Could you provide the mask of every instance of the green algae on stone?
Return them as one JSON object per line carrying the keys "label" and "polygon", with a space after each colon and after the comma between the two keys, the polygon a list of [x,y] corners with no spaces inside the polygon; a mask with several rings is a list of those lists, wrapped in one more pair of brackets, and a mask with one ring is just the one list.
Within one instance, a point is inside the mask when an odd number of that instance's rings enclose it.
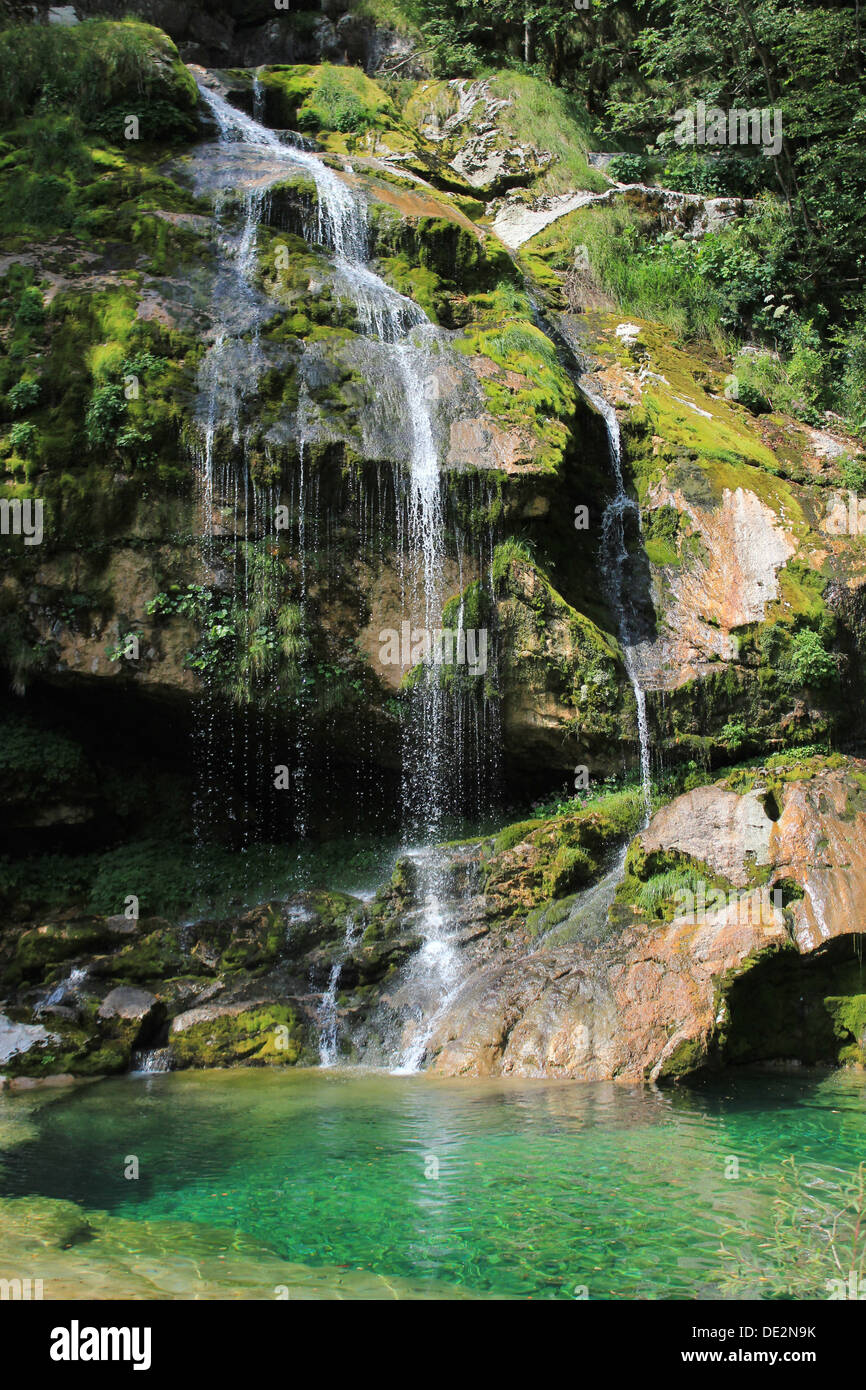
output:
{"label": "green algae on stone", "polygon": [[304,1029],[296,1012],[287,1006],[271,1004],[251,1007],[240,1011],[221,1014],[170,1033],[170,1042],[175,1065],[180,1069],[193,1066],[273,1066],[294,1065],[305,1058],[306,1039]]}

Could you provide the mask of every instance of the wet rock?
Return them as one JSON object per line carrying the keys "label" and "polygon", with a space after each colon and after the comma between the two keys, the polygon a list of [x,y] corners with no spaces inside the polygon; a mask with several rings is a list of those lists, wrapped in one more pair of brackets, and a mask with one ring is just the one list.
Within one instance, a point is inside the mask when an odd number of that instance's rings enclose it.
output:
{"label": "wet rock", "polygon": [[738,887],[746,887],[756,868],[770,865],[770,843],[773,826],[761,794],[753,790],[742,794],[714,785],[700,787],[677,799],[657,812],[649,828],[641,836],[642,849],[649,854],[664,850],[674,850],[706,863]]}
{"label": "wet rock", "polygon": [[40,1077],[16,1076],[6,1078],[0,1076],[0,1083],[5,1082],[8,1089],[11,1093],[16,1093],[36,1090],[64,1088],[68,1086],[80,1084],[81,1078],[75,1076],[70,1073],[60,1073]]}
{"label": "wet rock", "polygon": [[116,1018],[126,1021],[142,1022],[151,1017],[157,1004],[157,997],[146,991],[122,985],[110,991],[98,1009],[98,1018],[106,1020]]}

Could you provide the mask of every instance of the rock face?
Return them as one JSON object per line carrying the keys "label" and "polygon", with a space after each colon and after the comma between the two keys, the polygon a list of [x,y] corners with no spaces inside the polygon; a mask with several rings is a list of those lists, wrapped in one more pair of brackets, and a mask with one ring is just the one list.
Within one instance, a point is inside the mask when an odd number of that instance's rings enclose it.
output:
{"label": "rock face", "polygon": [[420,112],[429,104],[429,113],[421,116],[419,127],[425,138],[442,145],[450,166],[473,187],[488,194],[512,183],[529,181],[552,162],[552,155],[529,143],[515,140],[501,118],[513,104],[511,96],[494,94],[488,81],[469,82],[457,78],[448,84],[425,84],[413,98]]}
{"label": "rock face", "polygon": [[[659,1080],[736,1060],[863,1060],[865,978],[856,949],[866,925],[866,764],[839,760],[836,766],[821,764],[795,780],[776,781],[771,770],[739,791],[720,783],[694,790],[661,810],[631,848],[625,879],[606,925],[586,929],[574,913],[575,937],[571,943],[525,952],[504,949],[469,978],[435,1028],[429,1044],[434,1070],[449,1074],[555,1076]],[[646,885],[676,865],[681,884],[651,916],[642,906]]]}
{"label": "rock face", "polygon": [[26,1053],[35,1046],[51,1042],[50,1035],[43,1025],[14,1022],[0,1013],[0,1065],[7,1063],[12,1058]]}
{"label": "rock face", "polygon": [[753,878],[755,869],[771,865],[770,841],[773,824],[768,815],[764,799],[754,791],[739,794],[716,786],[704,786],[684,795],[658,812],[641,838],[642,849],[649,854],[672,850],[708,864],[737,887],[745,888]]}
{"label": "rock face", "polygon": [[[302,22],[262,1],[252,23],[239,0],[209,8],[142,0],[142,15],[173,34],[136,30],[136,62],[121,60],[130,27],[107,25],[105,100],[58,113],[82,144],[60,209],[42,180],[69,175],[41,138],[39,101],[2,135],[39,224],[16,223],[0,255],[0,487],[3,503],[45,501],[45,534],[38,546],[4,535],[0,606],[0,839],[19,859],[0,873],[0,984],[8,1011],[0,1045],[9,1074],[101,1074],[126,1068],[133,1049],[171,1046],[177,1066],[315,1062],[325,1002],[376,1044],[376,1011],[417,942],[417,912],[392,888],[375,906],[314,894],[205,922],[193,911],[200,840],[212,831],[212,859],[318,832],[394,829],[417,657],[382,658],[382,633],[400,631],[421,570],[412,482],[422,398],[441,483],[441,622],[490,636],[488,669],[449,685],[454,754],[440,763],[478,812],[491,788],[478,772],[496,765],[516,799],[571,787],[577,766],[605,776],[637,764],[638,720],[630,670],[647,693],[654,742],[669,763],[720,767],[733,757],[860,732],[866,667],[866,562],[844,487],[857,442],[742,403],[737,382],[674,330],[620,313],[590,272],[579,218],[638,209],[677,239],[692,240],[743,213],[742,203],[610,182],[589,159],[587,131],[557,93],[525,74],[431,82],[405,39],[330,1]],[[440,1070],[660,1077],[732,1057],[858,1055],[861,988],[840,953],[858,929],[862,894],[858,763],[801,776],[694,790],[660,813],[629,855],[623,886],[603,875],[635,817],[561,818],[472,850],[478,875],[459,945],[471,973],[429,1042]],[[308,163],[284,159],[290,142],[366,206],[353,273],[324,246],[325,205]],[[397,291],[422,364],[404,390],[392,340],[372,332],[353,276]],[[621,614],[602,560],[617,429],[627,508]],[[217,91],[287,140],[221,141],[203,108]],[[664,874],[684,892],[706,879],[700,922],[683,921],[665,888]],[[74,41],[77,14],[126,12],[120,0],[64,8],[52,40]],[[125,895],[163,890],[176,897],[121,918]],[[117,114],[141,108],[144,138],[129,145]],[[395,60],[413,89],[369,75]],[[767,978],[784,1008],[759,1007]],[[266,868],[256,886],[244,904],[271,892]],[[192,836],[192,805],[208,826]]]}
{"label": "rock face", "polygon": [[[454,850],[440,892],[455,929],[461,984],[431,1017],[425,1060],[438,1073],[664,1081],[741,1061],[865,1062],[866,980],[860,947],[866,931],[866,763],[835,756],[798,761],[784,757],[688,792],[660,810],[624,853],[623,847],[642,813],[639,791],[615,793],[593,809],[527,821]],[[232,918],[181,929],[152,918],[120,938],[103,922],[45,925],[7,940],[0,973],[20,982],[7,993],[0,1033],[3,1070],[10,1079],[98,1075],[127,1068],[134,1050],[161,1048],[172,1067],[316,1065],[329,1028],[331,1057],[387,1061],[412,1003],[407,987],[419,947],[419,886],[413,860],[400,860],[389,884],[369,903],[335,893],[306,894]],[[50,1012],[51,1034],[39,1019]]]}
{"label": "rock face", "polygon": [[[386,892],[368,904],[344,894],[317,892],[263,905],[239,916],[182,928],[160,919],[142,919],[120,935],[110,919],[51,923],[5,931],[0,939],[0,980],[9,1013],[0,1015],[0,1066],[15,1087],[25,1078],[102,1075],[128,1070],[134,1053],[161,1051],[170,1067],[312,1064],[318,1061],[327,990],[334,1019],[337,1014],[336,986],[339,981],[342,1012],[362,1031],[377,1002],[378,986],[418,947],[418,937],[402,921],[395,901]],[[50,1031],[39,1019],[50,1016]]]}
{"label": "rock face", "polygon": [[[304,730],[323,785],[339,775],[349,786],[309,814],[328,829],[374,767],[381,805],[390,803],[401,753],[402,684],[415,662],[382,663],[380,634],[406,619],[406,469],[413,429],[388,348],[363,330],[345,284],[309,230],[321,215],[314,184],[302,170],[270,187],[252,250],[254,335],[231,332],[218,352],[213,461],[220,478],[247,476],[257,490],[251,509],[233,485],[204,512],[199,489],[208,356],[222,338],[243,204],[224,197],[226,149],[192,119],[196,87],[168,40],[153,30],[154,54],[163,68],[171,55],[186,149],[159,145],[127,174],[144,187],[133,244],[122,248],[112,197],[125,198],[123,179],[98,185],[113,239],[73,260],[53,234],[0,262],[12,286],[22,274],[40,301],[22,369],[47,382],[23,426],[38,435],[46,533],[41,547],[17,548],[0,587],[0,661],[21,704],[0,717],[25,796],[12,783],[0,795],[0,827],[20,834],[39,829],[46,852],[62,837],[89,849],[115,833],[160,838],[168,805],[190,804],[190,727],[210,676],[217,676],[219,732],[249,764],[260,741],[237,726],[269,717],[261,706],[303,683],[313,710]],[[600,497],[610,485],[602,433],[537,319],[516,267],[487,225],[457,158],[480,110],[493,122],[488,134],[507,163],[516,148],[511,122],[527,120],[517,88],[498,95],[487,85],[418,94],[417,110],[399,111],[385,90],[354,67],[324,67],[266,68],[255,96],[252,70],[195,74],[247,110],[260,100],[269,124],[296,126],[367,200],[374,267],[397,291],[414,296],[439,331],[426,382],[444,493],[443,599],[477,582],[494,598],[490,570],[497,544],[527,529],[562,538],[563,576],[520,580],[568,614],[532,639],[531,663],[504,650],[506,776],[554,784],[581,758],[603,771],[634,755],[634,724],[613,619],[589,574],[593,557],[568,553],[571,498]],[[251,576],[265,608],[256,624],[268,653],[289,645],[299,654],[253,691],[242,665]],[[235,12],[192,16],[154,2],[144,13],[184,42],[218,45]],[[604,650],[611,687],[604,724],[574,714],[592,647]],[[89,318],[93,296],[109,296],[116,313],[110,375],[97,381],[86,364],[102,353],[102,326]],[[288,800],[258,785],[259,834],[292,833]],[[261,531],[266,497],[291,513],[291,529],[268,554]],[[509,166],[508,178],[531,180],[558,163],[553,149],[535,148]],[[502,579],[503,632],[530,631],[516,613],[514,586]],[[93,402],[108,402],[117,419],[98,439],[86,422]],[[425,112],[440,94],[455,106],[440,140]],[[122,365],[140,360],[147,379],[127,405]],[[124,759],[149,785],[134,802],[121,793]],[[56,442],[63,434],[83,439],[80,476]],[[304,627],[287,642],[281,628],[304,592]],[[26,461],[6,451],[3,486],[15,490]],[[66,756],[45,760],[43,708]],[[471,700],[493,706],[502,694],[492,678],[471,691]],[[358,131],[339,120],[342,100],[363,115]],[[51,718],[58,691],[72,693],[64,722]],[[66,352],[77,362],[76,390],[66,391]],[[303,587],[300,531],[306,559],[318,581]],[[253,173],[272,181],[273,163],[263,154]],[[69,409],[61,423],[53,417],[55,394]],[[205,560],[201,535],[211,528],[215,544]],[[74,351],[65,342],[69,322],[79,325]],[[22,422],[7,409],[3,438]],[[584,617],[584,591],[593,593],[592,615]],[[569,621],[593,640],[575,642]],[[11,904],[30,907],[24,890]]]}
{"label": "rock face", "polygon": [[[862,640],[862,566],[851,537],[825,531],[809,488],[792,480],[794,455],[823,482],[835,477],[846,442],[786,421],[758,424],[703,363],[673,345],[660,326],[639,323],[625,336],[617,313],[564,313],[570,275],[548,272],[533,308],[514,246],[536,276],[542,239],[598,203],[639,201],[686,238],[734,211],[670,190],[615,186],[589,162],[587,132],[548,89],[555,114],[539,124],[539,83],[504,73],[478,81],[418,81],[404,105],[357,65],[361,29],[380,56],[397,36],[330,4],[312,27],[281,11],[244,25],[231,2],[208,11],[152,0],[142,14],[174,35],[185,59],[222,65],[197,77],[275,127],[296,129],[368,203],[370,248],[377,274],[420,305],[439,331],[426,382],[444,485],[448,545],[441,572],[451,602],[476,581],[485,587],[497,672],[472,694],[504,734],[500,765],[511,792],[552,791],[579,763],[604,773],[637,761],[635,710],[599,557],[600,520],[613,486],[604,429],[575,382],[579,364],[620,412],[627,478],[642,507],[644,536],[633,540],[628,587],[642,634],[630,661],[649,693],[656,738],[675,758],[725,746],[724,728],[745,718],[763,747],[824,735],[852,717]],[[17,697],[1,728],[16,771],[0,795],[0,828],[45,848],[104,844],[122,817],[124,834],[160,837],[165,801],[189,803],[189,728],[209,675],[219,675],[220,737],[240,751],[259,745],[240,724],[266,720],[269,695],[299,679],[298,662],[240,695],[250,566],[237,560],[263,541],[237,489],[201,511],[202,359],[221,338],[232,259],[226,244],[242,232],[242,198],[224,198],[227,152],[196,113],[196,86],[166,36],[151,30],[153,65],[177,109],[175,126],[133,163],[111,148],[76,193],[89,238],[71,258],[59,226],[0,257],[12,325],[21,293],[40,298],[19,349],[24,393],[42,384],[27,411],[9,408],[1,424],[5,489],[14,497],[35,467],[46,506],[44,544],[14,554],[0,584],[0,660]],[[274,163],[263,153],[254,173],[269,187],[250,257],[257,329],[225,339],[212,449],[218,476],[237,474],[241,439],[260,512],[268,496],[292,513],[293,533],[278,537],[259,629],[272,652],[304,589],[305,623],[289,644],[306,655],[317,710],[304,729],[321,783],[346,778],[319,821],[329,829],[358,784],[377,776],[379,801],[390,801],[401,754],[401,687],[411,665],[380,662],[380,632],[400,627],[406,574],[404,502],[412,417],[394,397],[393,361],[360,325],[342,281],[310,231],[321,214],[313,182],[302,168],[270,187]],[[765,630],[787,644],[798,623],[838,630],[834,656],[845,688],[770,681],[776,662],[760,649]],[[150,785],[132,808],[119,763],[134,734],[156,756],[129,760]],[[292,833],[285,804],[258,785],[259,834]],[[41,758],[48,725],[69,737],[63,759]],[[140,395],[122,406],[128,362],[143,361]],[[39,458],[17,457],[10,439],[33,426]],[[319,577],[303,589],[300,551],[303,437],[304,555]],[[496,549],[519,538],[528,548],[518,561],[496,564]],[[111,430],[94,428],[96,406],[118,415]],[[113,305],[111,325],[89,315],[92,302]],[[108,0],[76,9],[115,15],[123,6]],[[201,531],[212,526],[215,545],[205,562]],[[339,66],[318,64],[338,43]],[[579,507],[589,512],[584,533],[573,525]],[[72,464],[63,440],[83,441]]]}
{"label": "rock face", "polygon": [[[415,55],[411,41],[386,25],[378,25],[353,13],[351,4],[333,0],[318,4],[284,6],[266,5],[250,6],[238,0],[223,0],[215,5],[190,5],[171,0],[140,0],[135,14],[166,31],[177,42],[185,61],[248,67],[266,63],[302,64],[327,62],[354,62],[371,71],[389,63],[400,63],[402,72],[410,76],[426,76],[423,59]],[[78,0],[78,4],[60,7],[39,6],[47,10],[50,22],[72,24],[89,17],[123,18],[129,10],[123,0]],[[300,25],[291,11],[306,10]]]}
{"label": "rock face", "polygon": [[98,1018],[109,1019],[116,1017],[124,1020],[140,1022],[150,1016],[157,1001],[155,996],[146,991],[127,987],[119,987],[109,992],[98,1009]]}
{"label": "rock face", "polygon": [[[561,314],[559,325],[590,368],[593,388],[617,408],[623,445],[630,456],[641,513],[643,557],[632,554],[628,567],[634,643],[630,659],[646,692],[655,723],[654,738],[680,756],[687,750],[725,747],[734,754],[823,739],[832,727],[854,730],[862,685],[862,629],[863,559],[857,530],[831,483],[836,459],[859,447],[778,415],[754,416],[739,403],[737,378],[697,364],[659,325],[589,308],[580,316]],[[834,648],[825,661],[798,668],[793,652],[801,642]],[[750,732],[750,748],[723,731],[734,724]],[[805,627],[825,633],[823,638],[802,637]]]}

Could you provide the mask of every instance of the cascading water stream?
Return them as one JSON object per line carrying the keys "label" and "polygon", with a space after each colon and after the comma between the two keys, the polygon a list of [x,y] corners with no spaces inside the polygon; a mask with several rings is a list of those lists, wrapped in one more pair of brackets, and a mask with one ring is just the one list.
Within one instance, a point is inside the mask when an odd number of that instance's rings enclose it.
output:
{"label": "cascading water stream", "polygon": [[334,1067],[338,1059],[338,1022],[337,991],[346,959],[361,933],[363,924],[351,915],[347,919],[346,931],[342,949],[331,965],[327,987],[322,996],[318,1011],[320,1065],[324,1068]]}
{"label": "cascading water stream", "polygon": [[71,970],[70,974],[54,987],[42,1001],[34,1007],[34,1016],[39,1017],[45,1009],[58,1004],[62,1004],[68,992],[74,993],[78,987],[86,979],[88,972],[88,967],[76,967]]}
{"label": "cascading water stream", "polygon": [[[403,617],[430,634],[440,627],[444,599],[445,526],[442,487],[431,402],[429,344],[436,331],[420,307],[391,288],[369,267],[370,235],[366,201],[361,194],[310,151],[283,143],[278,135],[227,102],[220,94],[199,81],[200,93],[216,122],[221,146],[246,146],[253,162],[263,159],[267,170],[251,187],[243,188],[244,219],[233,257],[239,279],[251,295],[258,232],[269,189],[291,170],[302,169],[311,176],[317,192],[315,225],[308,228],[308,239],[330,248],[336,279],[353,301],[360,332],[389,348],[392,373],[402,399],[402,421],[408,465],[405,483],[405,559],[401,570]],[[449,923],[441,905],[441,865],[433,847],[440,836],[445,812],[447,696],[432,662],[421,670],[414,687],[410,717],[403,722],[402,785],[406,824],[417,869],[421,949],[410,973],[410,991],[420,998],[410,1011],[429,1019],[453,989],[458,972],[458,953],[450,938]],[[214,380],[204,455],[204,497],[211,510],[214,502],[213,441],[215,436],[217,384]],[[420,1022],[397,1056],[402,1070],[417,1070],[430,1032]],[[213,349],[216,378],[227,335],[221,331]],[[262,86],[257,75],[253,98],[257,114],[262,108]],[[336,1055],[336,1033],[322,1057]],[[259,317],[253,315],[253,338],[256,342]],[[328,986],[331,994],[336,990],[338,972]]]}
{"label": "cascading water stream", "polygon": [[170,1047],[163,1047],[154,1049],[133,1051],[131,1058],[130,1075],[150,1075],[165,1074],[172,1070],[172,1055]]}
{"label": "cascading water stream", "polygon": [[624,517],[630,512],[635,513],[639,530],[641,525],[639,507],[627,494],[623,478],[621,434],[615,408],[580,381],[580,389],[601,416],[605,425],[609,453],[615,484],[615,492],[603,514],[601,544],[602,567],[609,600],[617,616],[620,640],[625,664],[636,702],[644,812],[643,828],[648,824],[652,813],[652,796],[650,742],[645,692],[641,685],[635,659],[635,639],[624,589],[624,567],[628,557]]}

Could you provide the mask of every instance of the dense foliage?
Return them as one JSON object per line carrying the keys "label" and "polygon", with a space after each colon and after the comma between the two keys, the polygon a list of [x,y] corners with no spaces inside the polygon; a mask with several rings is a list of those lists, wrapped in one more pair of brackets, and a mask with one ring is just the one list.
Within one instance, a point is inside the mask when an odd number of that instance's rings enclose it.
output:
{"label": "dense foliage", "polygon": [[[660,184],[688,192],[756,197],[762,200],[736,233],[713,239],[701,246],[621,244],[616,260],[639,262],[629,273],[683,285],[682,299],[698,301],[687,330],[718,327],[733,340],[756,342],[794,367],[794,381],[777,396],[808,419],[828,408],[838,410],[857,431],[866,427],[866,86],[864,32],[858,0],[831,0],[819,5],[796,0],[593,0],[585,9],[568,0],[402,0],[398,8],[419,27],[434,71],[450,76],[505,65],[536,72],[577,99],[593,118],[599,145],[631,151],[613,174],[633,180],[655,176]],[[701,101],[720,108],[781,112],[781,148],[767,157],[752,145],[718,149],[674,144],[674,114]],[[766,198],[784,208],[784,219],[767,213]]]}

